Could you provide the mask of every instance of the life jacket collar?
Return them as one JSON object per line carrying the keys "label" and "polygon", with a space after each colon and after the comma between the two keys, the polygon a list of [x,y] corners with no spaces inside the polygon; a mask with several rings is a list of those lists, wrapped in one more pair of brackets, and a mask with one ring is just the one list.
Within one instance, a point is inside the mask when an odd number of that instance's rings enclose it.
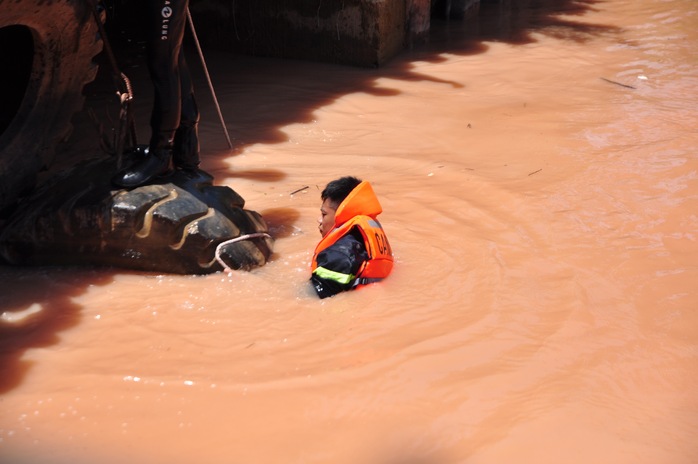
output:
{"label": "life jacket collar", "polygon": [[382,208],[369,182],[363,181],[357,185],[343,201],[339,205],[335,213],[335,222],[334,227],[336,228],[356,216],[363,215],[371,217],[375,219],[377,215],[382,212]]}

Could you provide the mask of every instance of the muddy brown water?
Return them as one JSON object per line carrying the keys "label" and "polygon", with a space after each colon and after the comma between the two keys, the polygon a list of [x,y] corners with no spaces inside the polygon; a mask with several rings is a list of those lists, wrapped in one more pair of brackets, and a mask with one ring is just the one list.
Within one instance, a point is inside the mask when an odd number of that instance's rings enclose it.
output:
{"label": "muddy brown water", "polygon": [[[221,184],[231,186],[267,219],[277,240],[273,262],[254,272],[203,276],[154,275],[110,269],[0,267],[0,291],[5,318],[0,345],[0,462],[7,463],[418,463],[615,463],[688,464],[698,462],[698,92],[698,6],[694,0],[537,1],[484,3],[479,20],[437,24],[429,45],[403,53],[383,68],[373,70],[208,52],[209,65],[236,148],[228,150],[203,80],[197,86],[203,113],[203,166]],[[307,284],[312,249],[318,240],[319,190],[330,180],[349,173],[371,181],[384,207],[382,218],[396,256],[395,272],[385,283],[320,302]],[[148,83],[141,66],[129,70],[146,96]],[[149,104],[143,97],[138,110],[145,123]]]}

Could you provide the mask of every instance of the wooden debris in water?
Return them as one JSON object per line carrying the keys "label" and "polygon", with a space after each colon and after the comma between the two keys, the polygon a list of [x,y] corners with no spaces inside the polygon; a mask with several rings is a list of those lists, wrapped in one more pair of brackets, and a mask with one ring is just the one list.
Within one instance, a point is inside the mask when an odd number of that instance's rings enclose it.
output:
{"label": "wooden debris in water", "polygon": [[610,83],[626,88],[632,89],[636,89],[636,87],[629,85],[625,84],[615,81],[602,77],[600,79],[609,83]]}

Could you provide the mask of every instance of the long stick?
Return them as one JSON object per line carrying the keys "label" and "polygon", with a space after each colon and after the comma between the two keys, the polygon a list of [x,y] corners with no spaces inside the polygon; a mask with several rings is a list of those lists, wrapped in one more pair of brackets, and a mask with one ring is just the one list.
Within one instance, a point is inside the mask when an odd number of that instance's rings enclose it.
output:
{"label": "long stick", "polygon": [[203,67],[208,83],[218,114],[229,148],[233,149],[233,147],[221,110],[207,67],[206,63],[196,32],[189,8],[187,8],[187,15],[188,21]]}

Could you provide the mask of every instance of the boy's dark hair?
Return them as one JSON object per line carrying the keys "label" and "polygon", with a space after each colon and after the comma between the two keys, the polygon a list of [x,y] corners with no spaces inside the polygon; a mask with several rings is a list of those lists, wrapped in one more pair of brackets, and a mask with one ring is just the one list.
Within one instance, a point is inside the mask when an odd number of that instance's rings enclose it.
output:
{"label": "boy's dark hair", "polygon": [[361,180],[352,176],[346,176],[329,182],[321,194],[321,199],[324,201],[328,199],[332,202],[338,205],[349,195],[353,189],[361,183]]}

